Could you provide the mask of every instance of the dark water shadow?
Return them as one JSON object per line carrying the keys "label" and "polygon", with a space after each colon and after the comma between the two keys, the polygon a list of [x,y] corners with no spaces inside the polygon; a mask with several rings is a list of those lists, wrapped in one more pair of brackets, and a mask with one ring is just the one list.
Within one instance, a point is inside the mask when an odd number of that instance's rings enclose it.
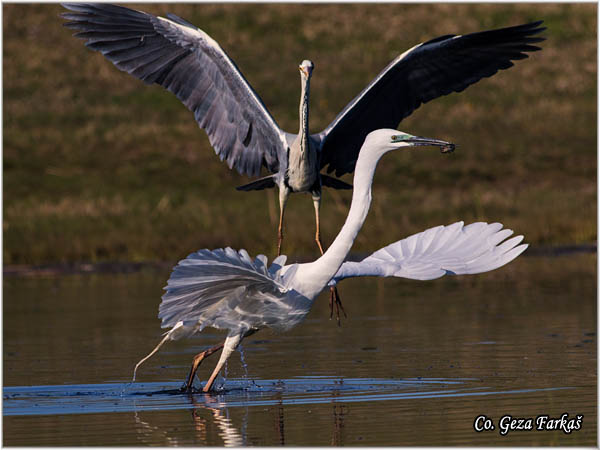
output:
{"label": "dark water shadow", "polygon": [[286,380],[263,380],[229,379],[213,393],[194,392],[188,393],[180,392],[181,382],[155,383],[113,383],[89,385],[68,385],[4,387],[3,392],[3,415],[9,416],[99,413],[158,410],[191,409],[201,406],[212,408],[310,404],[368,402],[395,400],[517,394],[551,390],[570,389],[569,387],[537,388],[527,388],[508,390],[487,387],[481,379],[452,379],[430,378],[396,379],[309,377],[300,377]]}

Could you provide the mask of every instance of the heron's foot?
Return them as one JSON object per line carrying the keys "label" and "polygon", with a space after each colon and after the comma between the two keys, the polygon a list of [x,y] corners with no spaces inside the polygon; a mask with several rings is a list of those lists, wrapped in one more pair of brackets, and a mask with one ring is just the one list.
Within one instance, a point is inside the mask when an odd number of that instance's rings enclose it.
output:
{"label": "heron's foot", "polygon": [[340,314],[340,308],[345,318],[347,318],[344,308],[342,304],[341,299],[337,290],[337,287],[333,286],[330,289],[330,300],[329,304],[330,308],[330,321],[333,317],[333,310],[335,305],[336,317],[337,325],[341,327]]}

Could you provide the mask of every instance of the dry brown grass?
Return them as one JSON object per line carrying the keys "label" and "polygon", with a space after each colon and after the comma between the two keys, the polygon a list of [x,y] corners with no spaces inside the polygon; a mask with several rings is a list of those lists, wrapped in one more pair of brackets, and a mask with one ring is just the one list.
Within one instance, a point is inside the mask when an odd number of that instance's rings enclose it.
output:
{"label": "dry brown grass", "polygon": [[[415,134],[439,137],[459,144],[453,156],[430,151],[387,155],[379,166],[375,182],[373,208],[354,250],[367,252],[424,228],[461,219],[499,221],[525,235],[532,244],[586,243],[596,240],[596,6],[592,4],[267,4],[135,4],[135,8],[163,15],[169,10],[197,24],[216,39],[235,60],[284,130],[296,131],[299,84],[296,65],[307,57],[316,64],[312,87],[311,130],[320,131],[394,56],[419,42],[442,34],[461,33],[543,18],[547,24],[545,50],[462,93],[440,98],[422,107],[398,126]],[[277,213],[276,192],[238,193],[232,187],[249,182],[220,163],[190,113],[170,94],[155,86],[149,87],[117,69],[99,54],[89,51],[61,25],[59,5],[4,4],[3,8],[4,66],[4,263],[31,263],[90,260],[175,260],[200,247],[245,247],[252,253],[273,254]],[[308,196],[294,196],[287,209],[286,253],[314,256],[312,205]],[[323,204],[324,240],[330,242],[344,221],[351,194],[326,190]]]}

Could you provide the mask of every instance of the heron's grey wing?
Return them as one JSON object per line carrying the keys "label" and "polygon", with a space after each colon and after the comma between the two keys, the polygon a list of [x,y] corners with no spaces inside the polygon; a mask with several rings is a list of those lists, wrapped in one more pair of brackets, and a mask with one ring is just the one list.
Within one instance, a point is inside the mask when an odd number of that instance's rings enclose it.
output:
{"label": "heron's grey wing", "polygon": [[[209,251],[205,249],[191,254],[186,258],[180,261],[173,271],[168,281],[159,309],[159,316],[162,320],[162,328],[173,327],[180,322],[193,325],[202,321],[202,327],[207,326],[232,329],[244,325],[232,319],[234,309],[247,316],[255,313],[246,309],[255,307],[243,301],[249,296],[253,302],[262,301],[275,302],[284,296],[287,290],[280,272],[285,260],[285,255],[275,259],[270,267],[267,267],[267,259],[263,254],[252,260],[245,250],[236,251],[230,248]],[[250,323],[244,328],[250,328],[256,324]]]}
{"label": "heron's grey wing", "polygon": [[449,35],[440,37],[418,45],[407,51],[394,60],[354,99],[344,109],[325,130],[314,137],[322,143],[321,168],[327,166],[327,172],[335,171],[336,177],[353,171],[361,145],[369,132],[381,128],[396,128],[402,119],[409,115],[422,104],[441,96],[462,90],[485,77],[490,77],[500,70],[514,66],[512,61],[527,58],[526,53],[539,50],[533,43],[542,42],[544,38],[534,36],[546,29],[538,26],[543,22],[539,21],[523,25],[459,36]]}
{"label": "heron's grey wing", "polygon": [[74,12],[62,14],[68,21],[65,26],[80,31],[74,35],[86,40],[86,46],[101,53],[121,70],[127,72],[148,84],[157,83],[172,92],[192,111],[199,126],[205,130],[216,153],[232,168],[243,174],[258,176],[263,165],[271,172],[276,173],[287,148],[285,136],[262,102],[234,63],[213,39],[201,30],[174,15],[168,15],[168,19],[118,6],[106,4],[83,4],[65,3],[64,7]]}
{"label": "heron's grey wing", "polygon": [[520,244],[524,236],[518,236],[505,240],[513,234],[512,230],[504,229],[502,224],[496,223],[489,224],[480,222],[464,226],[462,221],[448,226],[438,226],[416,234],[387,246],[381,249],[359,262],[344,262],[334,277],[332,285],[345,278],[363,276],[400,277],[421,280],[435,279],[447,274],[457,275],[468,274],[475,274],[493,270],[502,266],[516,258],[527,248],[528,244]]}

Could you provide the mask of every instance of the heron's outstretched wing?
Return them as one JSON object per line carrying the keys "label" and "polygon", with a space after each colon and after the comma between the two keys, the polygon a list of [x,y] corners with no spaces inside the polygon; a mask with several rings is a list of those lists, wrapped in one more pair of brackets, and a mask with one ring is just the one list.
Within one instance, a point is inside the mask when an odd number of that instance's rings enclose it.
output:
{"label": "heron's outstretched wing", "polygon": [[[245,250],[236,251],[230,248],[213,250],[201,250],[180,261],[171,274],[159,307],[159,316],[162,320],[162,328],[175,326],[179,322],[194,325],[201,319],[204,326],[208,325],[220,328],[231,328],[225,321],[232,320],[229,314],[237,308],[242,308],[245,317],[251,316],[253,312],[244,310],[249,306],[240,302],[244,299],[250,297],[254,298],[263,297],[271,302],[284,295],[287,290],[283,279],[280,275],[280,271],[287,258],[283,255],[275,259],[267,269],[267,259],[263,254],[252,260]],[[237,327],[244,325],[236,322],[230,325]]]}
{"label": "heron's outstretched wing", "polygon": [[460,36],[450,35],[442,36],[416,46],[396,58],[355,98],[348,104],[329,126],[316,137],[322,144],[321,167],[327,166],[327,172],[335,171],[336,177],[353,171],[361,145],[368,133],[379,128],[396,128],[402,119],[409,115],[422,104],[441,96],[454,92],[458,92],[485,77],[490,77],[500,70],[513,66],[512,61],[527,58],[526,52],[541,50],[532,44],[545,39],[534,36],[546,29],[539,26],[542,21],[522,25]]}
{"label": "heron's outstretched wing", "polygon": [[463,222],[458,222],[451,225],[435,227],[396,242],[381,249],[359,262],[344,262],[330,284],[334,284],[345,278],[361,276],[391,276],[422,280],[435,279],[447,274],[457,275],[481,273],[499,268],[516,258],[527,248],[528,244],[517,245],[523,240],[523,235],[504,240],[514,233],[508,229],[502,229],[503,225],[499,223],[490,224],[479,222],[464,226]]}
{"label": "heron's outstretched wing", "polygon": [[75,36],[86,39],[86,46],[101,53],[121,70],[127,72],[148,84],[157,83],[172,92],[192,111],[197,122],[207,133],[212,146],[221,159],[242,174],[258,176],[263,165],[271,172],[276,173],[287,148],[285,136],[262,102],[234,63],[213,39],[201,30],[176,16],[169,14],[168,19],[114,5],[64,3],[64,7],[74,12],[62,14],[69,22],[64,25],[79,31]]}

